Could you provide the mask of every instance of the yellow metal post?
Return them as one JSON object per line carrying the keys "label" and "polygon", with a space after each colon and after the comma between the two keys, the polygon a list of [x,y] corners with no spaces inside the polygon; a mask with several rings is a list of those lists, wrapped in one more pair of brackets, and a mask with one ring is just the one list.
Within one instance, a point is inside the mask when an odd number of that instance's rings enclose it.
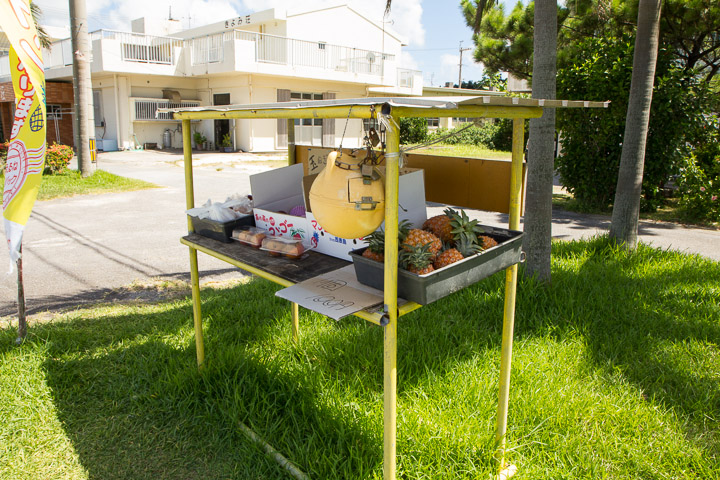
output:
{"label": "yellow metal post", "polygon": [[[290,117],[287,121],[288,149],[288,165],[294,165],[296,162],[295,127],[295,120]],[[297,303],[291,302],[292,316],[292,335],[293,339],[297,344],[299,341],[299,307]]]}
{"label": "yellow metal post", "polygon": [[396,475],[396,401],[397,379],[397,331],[398,309],[397,293],[398,265],[398,224],[399,170],[399,128],[392,116],[387,116],[388,124],[386,132],[386,147],[385,161],[386,165],[385,192],[385,253],[384,276],[384,311],[388,322],[384,327],[384,444],[383,471],[385,480],[394,480]]}
{"label": "yellow metal post", "polygon": [[[495,457],[498,462],[500,472],[507,469],[505,453],[506,447],[507,416],[508,410],[513,336],[517,277],[517,264],[506,269],[504,315],[503,323],[501,357],[499,392],[496,427],[496,450]],[[509,229],[518,231],[520,216],[522,179],[522,166],[524,147],[524,119],[513,119],[513,128],[512,155],[509,219]]]}
{"label": "yellow metal post", "polygon": [[[191,247],[189,249],[191,272],[191,281],[193,305],[193,314],[195,334],[197,363],[200,369],[204,362],[204,345],[202,328],[201,307],[199,283],[199,273],[197,255],[197,250]],[[191,121],[188,119],[182,121],[183,145],[185,178],[186,196],[186,209],[194,208],[194,191],[192,167]],[[188,215],[188,231],[193,232],[192,222]]]}
{"label": "yellow metal post", "polygon": [[287,125],[288,147],[288,165],[292,165],[296,163],[296,156],[295,133],[295,119],[291,118],[287,120]]}
{"label": "yellow metal post", "polygon": [[292,309],[292,337],[296,344],[299,343],[299,305],[294,302],[291,303]]}

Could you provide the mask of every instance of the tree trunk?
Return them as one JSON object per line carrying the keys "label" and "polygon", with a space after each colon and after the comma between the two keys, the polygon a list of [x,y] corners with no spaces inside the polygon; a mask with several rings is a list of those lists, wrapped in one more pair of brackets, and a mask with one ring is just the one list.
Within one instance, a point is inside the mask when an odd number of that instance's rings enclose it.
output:
{"label": "tree trunk", "polygon": [[[555,147],[555,109],[550,108],[545,110],[541,118],[531,120],[529,134],[527,176],[523,249],[526,254],[525,276],[536,276],[543,281],[550,281],[552,222],[552,199]],[[542,99],[556,99],[557,18],[557,4],[555,0],[536,0],[534,16],[534,57],[532,83],[532,97]]]}
{"label": "tree trunk", "polygon": [[634,249],[637,244],[639,209],[644,165],[645,152],[658,48],[661,0],[639,0],[638,23],[633,62],[633,68],[623,145],[610,231],[610,237],[630,249]]}
{"label": "tree trunk", "polygon": [[92,172],[92,164],[90,152],[90,138],[95,136],[89,132],[89,110],[92,106],[92,90],[89,56],[86,7],[85,0],[70,0],[71,40],[73,55],[73,64],[74,108],[75,115],[74,119],[76,151],[78,159],[78,167],[83,178],[90,176]]}

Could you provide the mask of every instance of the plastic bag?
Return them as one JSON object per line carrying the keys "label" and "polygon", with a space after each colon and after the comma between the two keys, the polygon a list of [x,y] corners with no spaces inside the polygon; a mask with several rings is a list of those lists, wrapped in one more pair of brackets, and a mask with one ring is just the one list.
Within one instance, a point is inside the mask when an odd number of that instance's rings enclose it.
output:
{"label": "plastic bag", "polygon": [[237,219],[240,215],[222,204],[218,203],[213,203],[209,208],[208,218],[211,220],[220,222],[222,223],[231,221]]}
{"label": "plastic bag", "polygon": [[208,219],[220,222],[228,222],[239,218],[244,215],[252,213],[253,204],[250,196],[246,195],[242,196],[238,195],[230,196],[225,202],[219,202],[213,203],[209,198],[202,207],[197,207],[192,209],[186,210],[186,214],[203,219]]}
{"label": "plastic bag", "polygon": [[241,196],[237,195],[233,195],[235,196],[228,197],[222,206],[225,206],[240,214],[248,214],[252,213],[253,207],[253,203],[251,197],[248,195]]}

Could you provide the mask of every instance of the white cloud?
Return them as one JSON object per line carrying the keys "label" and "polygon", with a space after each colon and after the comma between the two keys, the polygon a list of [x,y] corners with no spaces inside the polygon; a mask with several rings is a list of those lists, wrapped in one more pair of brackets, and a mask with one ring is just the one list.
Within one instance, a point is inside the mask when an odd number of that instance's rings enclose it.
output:
{"label": "white cloud", "polygon": [[[459,64],[460,58],[459,54],[443,54],[440,59],[440,71],[435,71],[432,79],[426,79],[426,84],[430,84],[430,80],[436,85],[443,85],[447,82],[457,83],[459,76]],[[483,64],[475,63],[469,51],[463,55],[462,81],[474,80],[475,81],[480,80],[484,72]]]}
{"label": "white cloud", "polygon": [[413,57],[411,53],[402,50],[398,65],[402,68],[414,70],[421,70],[418,61]]}

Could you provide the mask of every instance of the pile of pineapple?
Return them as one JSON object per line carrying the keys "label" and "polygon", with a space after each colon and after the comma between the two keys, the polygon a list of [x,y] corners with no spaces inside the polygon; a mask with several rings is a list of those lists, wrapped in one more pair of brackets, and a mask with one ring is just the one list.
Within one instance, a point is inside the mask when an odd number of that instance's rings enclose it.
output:
{"label": "pile of pineapple", "polygon": [[[400,267],[420,275],[426,274],[466,258],[498,244],[493,238],[487,236],[477,220],[470,220],[464,210],[457,211],[451,208],[447,208],[442,215],[435,216],[425,221],[420,229],[413,228],[407,220],[399,223],[399,243],[400,247],[399,262]],[[384,262],[384,247],[385,239],[383,230],[379,230],[367,237],[368,246],[362,255],[366,258],[380,262]]]}

